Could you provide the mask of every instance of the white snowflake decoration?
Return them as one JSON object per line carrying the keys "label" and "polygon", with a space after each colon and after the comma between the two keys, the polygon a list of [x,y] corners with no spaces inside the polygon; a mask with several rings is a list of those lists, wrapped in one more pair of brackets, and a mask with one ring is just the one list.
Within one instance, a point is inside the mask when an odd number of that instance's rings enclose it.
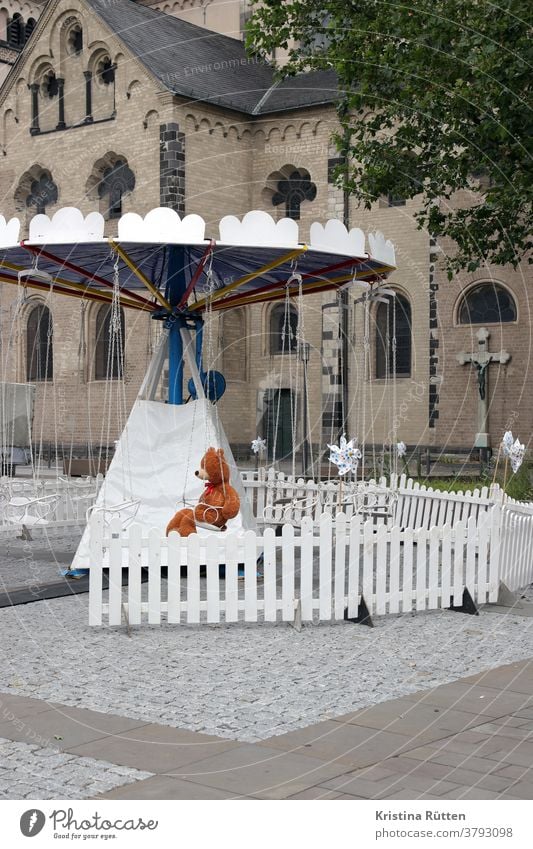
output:
{"label": "white snowflake decoration", "polygon": [[401,441],[397,443],[397,454],[400,459],[406,455],[406,449],[407,451],[406,444],[402,441]]}
{"label": "white snowflake decoration", "polygon": [[252,451],[256,454],[260,454],[266,450],[267,443],[265,439],[257,437],[251,441],[251,447]]}
{"label": "white snowflake decoration", "polygon": [[513,473],[516,473],[520,467],[523,461],[525,452],[525,445],[520,443],[517,438],[509,450],[508,455],[510,460]]}
{"label": "white snowflake decoration", "polygon": [[504,455],[510,456],[510,452],[513,446],[513,435],[511,431],[506,431],[503,437],[501,445]]}
{"label": "white snowflake decoration", "polygon": [[356,446],[356,440],[347,441],[344,435],[341,437],[339,446],[327,444],[330,451],[329,461],[338,467],[338,475],[344,475],[349,472],[356,473],[358,464],[362,456],[361,452]]}

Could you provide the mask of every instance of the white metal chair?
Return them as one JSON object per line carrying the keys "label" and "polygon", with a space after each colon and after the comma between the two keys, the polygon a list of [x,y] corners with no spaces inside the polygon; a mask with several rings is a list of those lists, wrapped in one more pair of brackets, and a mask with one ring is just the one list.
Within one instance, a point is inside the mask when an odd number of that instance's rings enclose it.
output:
{"label": "white metal chair", "polygon": [[3,513],[4,521],[10,524],[23,525],[29,527],[48,525],[50,521],[49,517],[57,504],[59,497],[58,493],[44,496],[36,497],[25,496],[23,495],[17,496],[13,496],[3,504]]}
{"label": "white metal chair", "polygon": [[92,514],[98,512],[103,514],[103,520],[105,525],[109,525],[114,518],[120,518],[122,525],[122,530],[126,530],[136,517],[140,504],[140,500],[129,500],[113,505],[93,505],[86,510],[86,520],[88,524]]}

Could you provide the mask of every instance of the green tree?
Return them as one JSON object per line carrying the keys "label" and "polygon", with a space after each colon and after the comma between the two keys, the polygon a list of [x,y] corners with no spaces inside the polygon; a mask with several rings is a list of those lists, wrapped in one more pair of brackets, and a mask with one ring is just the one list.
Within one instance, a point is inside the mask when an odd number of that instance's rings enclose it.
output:
{"label": "green tree", "polygon": [[341,129],[336,139],[346,163],[336,177],[366,208],[383,196],[410,198],[420,194],[422,202],[417,224],[438,237],[451,237],[453,246],[448,255],[448,272],[463,268],[471,271],[486,262],[517,266],[532,248],[531,139],[533,135],[531,104],[532,27],[531,0],[500,0],[499,4],[478,0],[417,0],[408,4],[370,0],[259,0],[249,23],[247,41],[252,54],[270,57],[276,48],[289,49],[288,63],[278,73],[293,75],[305,70],[335,70],[339,84],[338,113]]}

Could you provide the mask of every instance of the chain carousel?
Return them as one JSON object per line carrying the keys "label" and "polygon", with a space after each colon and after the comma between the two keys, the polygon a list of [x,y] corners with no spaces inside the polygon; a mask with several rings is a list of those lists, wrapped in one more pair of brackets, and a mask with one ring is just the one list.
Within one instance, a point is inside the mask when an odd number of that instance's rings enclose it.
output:
{"label": "chain carousel", "polygon": [[[124,534],[133,523],[146,531],[156,528],[164,531],[177,506],[187,510],[202,502],[203,482],[195,475],[208,448],[222,449],[239,505],[238,513],[220,522],[216,507],[209,513],[195,516],[197,534],[218,536],[222,530],[241,532],[256,528],[256,519],[263,523],[265,515],[255,515],[219,418],[217,402],[225,390],[224,376],[211,368],[215,313],[240,306],[283,301],[289,316],[289,304],[310,294],[355,287],[365,311],[365,346],[368,342],[369,309],[374,300],[393,300],[394,293],[383,284],[395,267],[394,246],[380,233],[370,234],[368,252],[364,233],[356,228],[349,231],[337,220],[311,225],[309,245],[300,240],[297,223],[289,218],[275,222],[265,211],[251,211],[241,219],[228,215],[220,221],[217,238],[206,237],[204,220],[198,215],[179,216],[169,208],[154,209],[144,217],[128,212],[119,220],[117,238],[104,238],[104,218],[96,212],[84,216],[77,208],[62,208],[51,218],[40,213],[29,222],[29,239],[19,242],[19,221],[0,218],[0,281],[18,288],[17,304],[23,303],[28,289],[81,301],[81,311],[72,310],[72,322],[79,321],[81,335],[85,305],[94,302],[111,305],[109,357],[122,357],[120,308],[145,312],[162,327],[159,342],[134,405],[128,414],[123,393],[114,404],[124,418],[124,427],[102,485],[87,512],[87,524],[70,572],[76,576],[91,566],[91,515]],[[317,508],[357,512],[368,501],[361,501],[362,480],[357,482],[357,463],[365,447],[346,443],[333,447],[331,458],[342,476],[348,472],[352,481],[333,487],[316,482],[316,496],[290,499],[275,505],[282,522],[297,526],[302,516],[313,515]],[[168,364],[168,397],[158,397],[164,365]],[[49,505],[57,494],[47,497],[45,514],[38,514],[43,524],[52,520]],[[304,326],[297,326],[296,349],[306,344]],[[5,497],[14,501],[8,486]]]}

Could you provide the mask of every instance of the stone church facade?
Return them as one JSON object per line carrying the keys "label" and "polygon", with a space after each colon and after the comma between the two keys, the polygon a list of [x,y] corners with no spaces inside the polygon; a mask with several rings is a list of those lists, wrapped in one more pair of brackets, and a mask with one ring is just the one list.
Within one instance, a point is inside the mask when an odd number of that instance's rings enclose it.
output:
{"label": "stone church facade", "polygon": [[[106,216],[106,235],[115,235],[118,216],[131,210],[143,214],[157,206],[170,206],[180,213],[200,213],[207,222],[207,234],[216,238],[218,219],[229,213],[241,216],[250,209],[264,209],[277,219],[287,214],[299,218],[300,240],[307,240],[311,222],[339,216],[350,227],[383,231],[395,244],[398,269],[390,280],[409,326],[393,390],[390,354],[383,350],[383,329],[391,317],[372,313],[364,361],[365,337],[361,307],[353,307],[353,292],[343,306],[332,295],[307,297],[301,307],[310,351],[308,374],[311,438],[315,446],[337,437],[345,409],[349,433],[379,444],[395,433],[408,444],[471,448],[477,428],[477,371],[458,362],[457,353],[473,351],[480,323],[463,322],[472,312],[490,331],[489,349],[510,351],[509,363],[489,366],[490,424],[493,446],[508,425],[528,441],[533,411],[530,367],[531,323],[525,270],[484,268],[448,282],[441,259],[441,248],[414,224],[417,201],[386,200],[363,212],[332,183],[331,172],[338,156],[330,141],[336,128],[335,81],[330,74],[307,75],[277,85],[269,68],[246,57],[240,36],[248,10],[247,3],[137,3],[132,0],[51,0],[46,4],[27,4],[26,19],[35,14],[36,23],[21,48],[12,46],[16,0],[2,0],[0,48],[17,55],[0,90],[0,210],[6,218],[17,215],[25,225],[38,210],[51,215],[62,206],[78,206],[85,214],[97,208]],[[104,380],[98,366],[102,318],[96,306],[28,291],[21,304],[15,286],[0,285],[3,379],[36,382],[36,436],[52,441],[99,444],[117,438],[122,421],[108,410],[110,392],[121,393],[123,408],[131,406],[154,348],[158,327],[141,313],[127,311],[125,318],[125,379]],[[229,382],[219,410],[231,443],[244,447],[266,427],[266,405],[276,392],[297,392],[301,411],[302,376],[289,378],[288,356],[278,352],[273,306],[263,305],[228,311],[211,331],[216,363]],[[29,360],[29,336],[37,308],[47,308],[54,370],[43,375]],[[396,394],[396,425],[392,427],[391,395]],[[507,309],[494,316],[494,298]],[[347,392],[342,399],[341,372],[347,377]],[[339,326],[346,332],[347,344],[341,344]],[[299,414],[297,440],[303,436]]]}

